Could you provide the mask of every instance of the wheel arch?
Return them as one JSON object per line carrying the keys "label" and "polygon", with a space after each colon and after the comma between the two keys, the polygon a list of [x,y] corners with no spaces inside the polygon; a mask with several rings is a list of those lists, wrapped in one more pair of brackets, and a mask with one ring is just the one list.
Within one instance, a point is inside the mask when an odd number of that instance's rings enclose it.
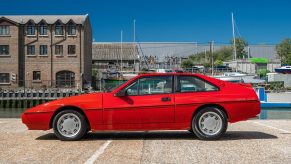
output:
{"label": "wheel arch", "polygon": [[[229,117],[227,112],[225,108],[222,106],[218,104],[205,104],[198,107],[193,114],[191,123],[190,127],[191,127],[190,131],[191,129],[195,135],[200,139],[205,140],[211,140],[218,139],[223,135],[224,135],[227,129],[228,123],[228,117]],[[196,115],[201,111],[206,108],[208,108],[208,110],[207,111],[211,111],[211,109],[209,110],[209,108],[207,107],[215,108],[219,110],[220,111],[225,114],[226,118],[222,120],[221,124],[222,122],[221,128],[216,134],[212,135],[207,134],[203,132],[201,128],[198,127],[198,123],[199,124],[197,119],[195,119]]]}
{"label": "wheel arch", "polygon": [[73,110],[78,112],[84,116],[87,123],[89,129],[91,129],[91,126],[86,114],[85,113],[81,108],[74,106],[65,106],[58,108],[53,114],[50,120],[50,128],[54,127],[53,126],[53,121],[55,116],[60,112],[66,110]]}
{"label": "wheel arch", "polygon": [[206,104],[199,106],[195,111],[192,116],[192,120],[196,114],[201,110],[208,107],[214,107],[219,109],[223,111],[225,114],[228,120],[229,118],[229,116],[225,108],[222,106],[218,104]]}

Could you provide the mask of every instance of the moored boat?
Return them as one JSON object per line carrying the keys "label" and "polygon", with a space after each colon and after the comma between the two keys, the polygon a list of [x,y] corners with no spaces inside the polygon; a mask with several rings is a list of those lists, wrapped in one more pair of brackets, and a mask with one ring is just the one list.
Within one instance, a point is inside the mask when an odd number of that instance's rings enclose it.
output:
{"label": "moored boat", "polygon": [[225,81],[233,82],[238,83],[264,83],[265,81],[266,80],[258,79],[257,80],[256,75],[252,75],[236,72],[225,72],[223,75],[219,76],[212,76],[215,78]]}
{"label": "moored boat", "polygon": [[280,73],[287,74],[291,74],[291,66],[283,66],[279,68],[275,68],[275,72]]}

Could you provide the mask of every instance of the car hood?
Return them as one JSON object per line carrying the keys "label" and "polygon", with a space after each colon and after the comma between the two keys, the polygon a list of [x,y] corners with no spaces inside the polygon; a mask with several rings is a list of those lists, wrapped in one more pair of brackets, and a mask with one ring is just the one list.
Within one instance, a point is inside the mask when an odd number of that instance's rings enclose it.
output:
{"label": "car hood", "polygon": [[72,106],[77,107],[83,110],[101,109],[102,107],[102,102],[103,94],[105,93],[91,93],[89,94],[84,94],[76,96],[68,97],[56,100],[51,101],[37,106],[29,109],[24,112],[25,113],[33,113],[38,112],[36,113],[45,112],[53,112],[58,109],[65,106]]}

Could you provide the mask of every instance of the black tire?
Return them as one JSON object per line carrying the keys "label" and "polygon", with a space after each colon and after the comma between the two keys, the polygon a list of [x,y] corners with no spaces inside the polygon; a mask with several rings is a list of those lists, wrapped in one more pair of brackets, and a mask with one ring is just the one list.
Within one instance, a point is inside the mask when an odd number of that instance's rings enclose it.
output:
{"label": "black tire", "polygon": [[[75,141],[80,139],[87,133],[88,125],[88,124],[84,116],[80,113],[74,110],[64,110],[55,115],[55,116],[53,120],[53,129],[55,134],[60,140],[65,141]],[[58,120],[65,114],[73,114],[77,117],[79,118],[80,122],[80,126],[79,130],[75,135],[70,137],[66,136],[59,132],[57,125],[58,124]]]}
{"label": "black tire", "polygon": [[[193,132],[199,139],[204,140],[216,140],[222,137],[225,133],[227,129],[228,123],[227,117],[225,113],[225,112],[218,108],[214,107],[207,107],[202,109],[196,113],[192,120],[192,126]],[[206,113],[210,113],[212,112],[217,114],[217,118],[218,116],[221,120],[221,127],[216,133],[211,135],[207,134],[200,128],[199,123],[200,118]]]}

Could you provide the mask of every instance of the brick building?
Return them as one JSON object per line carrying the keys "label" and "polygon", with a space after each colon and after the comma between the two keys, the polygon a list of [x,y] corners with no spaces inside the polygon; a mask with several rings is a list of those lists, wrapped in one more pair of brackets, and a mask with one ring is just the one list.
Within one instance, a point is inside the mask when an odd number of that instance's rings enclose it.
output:
{"label": "brick building", "polygon": [[80,87],[82,84],[91,82],[92,45],[92,31],[88,15],[67,15],[69,16],[57,15],[40,15],[38,16],[0,16],[0,88],[24,86],[33,88],[46,87],[54,87],[65,88]]}

